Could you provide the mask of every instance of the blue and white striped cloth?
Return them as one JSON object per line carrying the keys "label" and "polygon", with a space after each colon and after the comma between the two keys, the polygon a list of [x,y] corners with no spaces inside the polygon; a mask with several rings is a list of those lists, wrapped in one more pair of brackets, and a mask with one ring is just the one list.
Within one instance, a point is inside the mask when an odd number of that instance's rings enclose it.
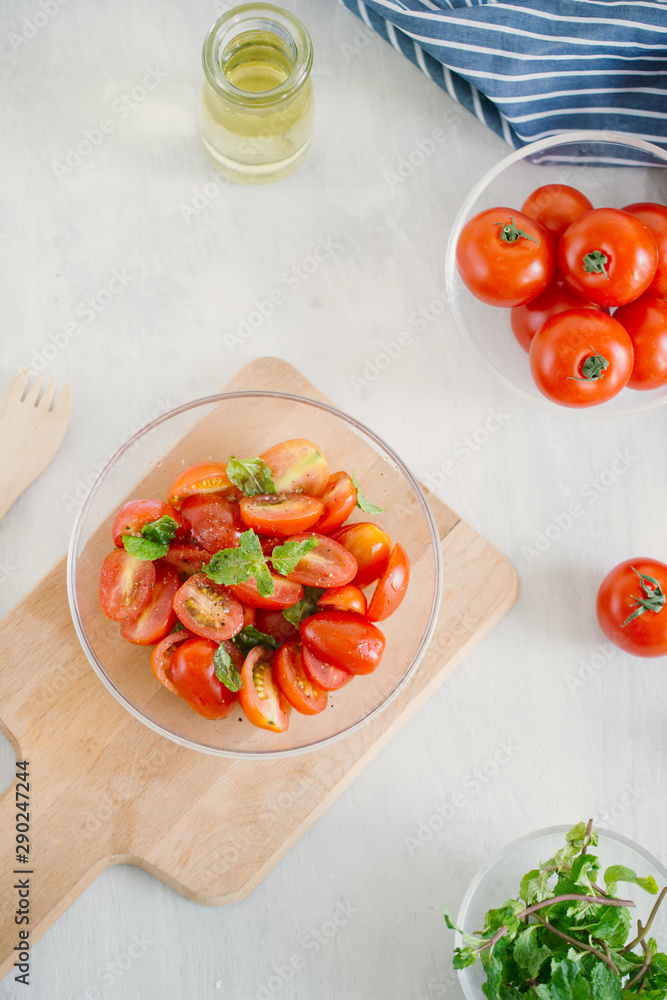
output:
{"label": "blue and white striped cloth", "polygon": [[624,132],[667,148],[667,0],[431,0],[341,0],[347,6],[460,103],[515,148],[561,132],[597,129]]}

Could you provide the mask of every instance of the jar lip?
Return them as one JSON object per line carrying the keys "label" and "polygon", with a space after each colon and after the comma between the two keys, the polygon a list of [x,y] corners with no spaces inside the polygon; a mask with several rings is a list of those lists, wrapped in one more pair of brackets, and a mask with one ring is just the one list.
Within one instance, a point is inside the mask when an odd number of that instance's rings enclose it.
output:
{"label": "jar lip", "polygon": [[[307,79],[311,69],[313,57],[312,42],[308,32],[300,20],[290,12],[269,3],[257,2],[237,6],[224,13],[211,27],[205,39],[202,52],[202,62],[207,81],[219,95],[241,104],[269,105],[279,102],[292,95]],[[262,20],[267,30],[274,29],[279,36],[288,41],[294,53],[294,65],[288,77],[278,86],[269,90],[256,92],[239,88],[226,77],[221,68],[219,57],[221,45],[235,33],[239,33],[247,22]]]}

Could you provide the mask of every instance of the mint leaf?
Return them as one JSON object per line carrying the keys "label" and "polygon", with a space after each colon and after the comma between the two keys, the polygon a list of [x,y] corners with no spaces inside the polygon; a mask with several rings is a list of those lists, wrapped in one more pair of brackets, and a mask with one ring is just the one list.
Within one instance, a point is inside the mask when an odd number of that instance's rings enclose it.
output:
{"label": "mint leaf", "polygon": [[215,676],[229,691],[236,692],[242,690],[243,684],[240,673],[234,664],[230,655],[222,642],[215,653],[213,660],[215,667]]}
{"label": "mint leaf", "polygon": [[299,541],[289,541],[275,547],[269,557],[275,571],[281,575],[285,576],[294,570],[303,557],[310,551],[318,546],[319,542],[318,538],[310,538]]}
{"label": "mint leaf", "polygon": [[242,583],[254,576],[259,594],[266,597],[274,592],[274,585],[258,538],[252,528],[240,534],[238,546],[221,550],[213,555],[208,564],[202,567],[202,571],[217,584],[230,585]]}
{"label": "mint leaf", "polygon": [[[580,973],[578,963],[567,956],[559,960],[552,959],[551,966],[551,978],[547,988],[549,992],[540,993],[540,996],[547,997],[551,1000],[589,1000],[590,993],[587,981]],[[569,954],[575,954],[571,948]]]}
{"label": "mint leaf", "polygon": [[251,650],[258,645],[270,646],[272,648],[276,649],[280,647],[281,643],[272,636],[257,630],[254,626],[250,625],[241,629],[231,640],[245,658]]}
{"label": "mint leaf", "polygon": [[378,514],[384,512],[384,508],[381,508],[365,498],[360,489],[354,472],[353,470],[350,477],[355,488],[357,496],[356,506],[364,512],[372,514]]}
{"label": "mint leaf", "polygon": [[535,979],[545,961],[551,958],[553,953],[550,948],[540,942],[543,929],[540,925],[536,924],[522,929],[516,937],[514,948],[514,958],[521,970],[525,972],[525,977]]}
{"label": "mint leaf", "polygon": [[552,897],[553,893],[548,885],[548,881],[555,873],[534,869],[527,873],[522,879],[520,885],[520,896],[528,905],[545,900]]}
{"label": "mint leaf", "polygon": [[317,612],[318,608],[318,601],[325,588],[316,588],[305,586],[303,598],[294,605],[283,610],[283,615],[290,624],[297,628],[302,620]]}
{"label": "mint leaf", "polygon": [[247,496],[252,496],[262,494],[273,494],[277,492],[272,478],[271,471],[264,461],[258,457],[246,460],[242,460],[231,456],[226,467],[226,473],[231,482]]}
{"label": "mint leaf", "polygon": [[177,522],[171,516],[166,515],[153,522],[150,522],[143,526],[140,536],[122,535],[123,544],[128,553],[143,561],[153,561],[160,558],[166,554],[178,528]]}
{"label": "mint leaf", "polygon": [[590,978],[592,990],[592,1000],[621,1000],[622,994],[622,989],[619,977],[605,963],[599,962],[591,969]]}
{"label": "mint leaf", "polygon": [[454,948],[453,967],[456,970],[460,970],[474,964],[477,956],[473,949],[469,947],[462,948]]}
{"label": "mint leaf", "polygon": [[637,876],[635,872],[629,868],[621,865],[615,865],[607,868],[604,874],[605,882],[608,894],[615,895],[618,882],[624,882],[636,884],[651,894],[655,895],[658,891],[658,887],[653,876],[641,877]]}
{"label": "mint leaf", "polygon": [[499,908],[489,910],[486,915],[484,928],[485,934],[495,934],[503,925],[507,928],[507,932],[510,937],[514,936],[518,930],[520,925],[517,916],[524,908],[522,904],[517,900],[508,900],[505,905]]}

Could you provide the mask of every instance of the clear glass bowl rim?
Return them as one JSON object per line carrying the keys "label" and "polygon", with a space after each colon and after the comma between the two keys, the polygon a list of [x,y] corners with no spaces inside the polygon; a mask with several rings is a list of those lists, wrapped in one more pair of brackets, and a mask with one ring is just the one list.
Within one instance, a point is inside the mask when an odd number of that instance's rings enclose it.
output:
{"label": "clear glass bowl rim", "polygon": [[502,374],[487,358],[468,334],[466,324],[459,312],[457,289],[456,246],[461,231],[477,199],[487,186],[512,164],[525,159],[530,155],[554,147],[570,143],[595,142],[606,142],[641,150],[653,154],[663,161],[667,169],[667,151],[645,140],[636,138],[626,133],[602,130],[580,130],[553,135],[522,147],[506,156],[487,171],[468,194],[454,220],[450,234],[446,256],[445,277],[448,298],[459,330],[469,349],[492,375],[512,393],[551,412],[558,411],[595,418],[618,418],[655,409],[667,404],[667,393],[659,400],[646,400],[620,412],[595,406],[572,409],[561,407],[544,397],[530,394]]}
{"label": "clear glass bowl rim", "polygon": [[[470,904],[485,876],[502,858],[521,845],[550,835],[563,834],[563,840],[573,824],[549,826],[526,834],[510,842],[494,854],[484,866],[476,874],[467,889],[459,908],[455,924],[465,930],[465,921]],[[659,873],[667,883],[667,868],[651,853],[636,842],[614,831],[594,826],[595,832],[602,838],[614,840],[634,850],[641,855],[652,868],[651,874]],[[454,937],[454,948],[464,947],[464,941],[457,930]],[[470,996],[463,983],[463,975],[466,970],[460,970],[459,979],[467,997]],[[503,900],[490,900],[488,908],[502,904]]]}
{"label": "clear glass bowl rim", "polygon": [[[440,539],[433,514],[419,483],[397,454],[383,439],[364,424],[327,403],[294,394],[275,391],[240,390],[203,397],[177,407],[160,416],[142,428],[118,448],[105,465],[82,506],[73,525],[67,557],[67,593],[73,624],[83,651],[98,677],[116,700],[136,718],[155,732],[182,746],[217,756],[238,759],[274,759],[300,755],[332,744],[349,736],[382,712],[401,692],[414,674],[425,652],[436,625],[442,596],[443,574]],[[280,399],[314,406],[358,430],[389,456],[413,490],[425,519],[431,539],[435,566],[435,588],[427,626],[411,662],[398,682],[381,703],[342,731],[316,743],[280,751],[233,751],[196,743],[160,726],[141,711],[112,681],[97,658],[88,640],[78,607],[75,584],[76,572],[76,555],[87,513],[111,468],[146,434],[179,414],[227,400],[247,397]]]}

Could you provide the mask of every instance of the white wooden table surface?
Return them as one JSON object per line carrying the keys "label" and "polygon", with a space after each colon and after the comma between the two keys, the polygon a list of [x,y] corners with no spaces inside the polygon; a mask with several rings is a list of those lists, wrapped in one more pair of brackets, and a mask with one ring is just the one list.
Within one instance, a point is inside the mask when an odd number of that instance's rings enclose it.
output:
{"label": "white wooden table surface", "polygon": [[[276,354],[296,365],[340,407],[377,430],[437,493],[516,563],[523,591],[511,613],[246,900],[224,909],[198,907],[139,869],[120,866],[101,875],[33,948],[30,995],[43,1000],[332,998],[336,1000],[420,1000],[463,996],[450,969],[451,935],[444,927],[442,908],[456,909],[468,882],[490,853],[530,829],[589,818],[639,841],[663,859],[667,856],[666,739],[667,673],[665,661],[636,660],[607,645],[594,619],[597,584],[616,561],[643,554],[665,559],[665,413],[597,422],[528,406],[496,384],[468,351],[444,302],[444,254],[451,222],[472,183],[509,151],[504,143],[333,0],[290,0],[286,5],[305,21],[314,39],[317,130],[310,156],[298,172],[278,184],[252,188],[222,184],[200,150],[197,117],[202,39],[225,2],[5,0],[0,10],[1,88],[0,280],[2,288],[1,391],[20,367],[33,366],[72,384],[71,428],[57,459],[0,523],[0,613],[5,614],[63,556],[81,499],[109,454],[132,432],[172,406],[215,392],[250,358]],[[576,499],[585,510],[536,557],[530,550]],[[283,298],[247,336],[245,322],[277,289]],[[406,329],[412,335],[395,359],[374,363]],[[13,754],[3,741],[0,785],[12,781]],[[10,975],[0,985],[1,1000],[28,995]],[[78,162],[69,152],[88,134],[90,149]]]}

